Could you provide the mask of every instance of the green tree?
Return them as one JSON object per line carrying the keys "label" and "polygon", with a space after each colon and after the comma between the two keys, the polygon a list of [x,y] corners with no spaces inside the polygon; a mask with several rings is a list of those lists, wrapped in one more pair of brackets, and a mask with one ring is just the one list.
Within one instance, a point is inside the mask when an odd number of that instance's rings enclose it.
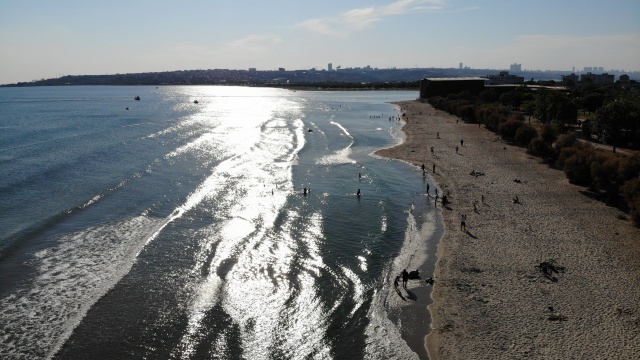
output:
{"label": "green tree", "polygon": [[536,105],[534,113],[543,124],[554,122],[562,126],[567,123],[575,123],[577,119],[578,107],[574,101],[568,96],[570,95],[557,91],[545,91],[540,93],[536,101]]}
{"label": "green tree", "polygon": [[633,141],[637,141],[638,131],[640,128],[640,108],[639,103],[623,99],[610,102],[599,109],[596,114],[596,128],[602,140],[607,143],[613,145],[614,154],[618,145],[626,138]]}
{"label": "green tree", "polygon": [[583,103],[584,109],[586,109],[589,113],[594,112],[598,109],[603,106],[605,98],[603,94],[594,92],[592,92],[583,97]]}

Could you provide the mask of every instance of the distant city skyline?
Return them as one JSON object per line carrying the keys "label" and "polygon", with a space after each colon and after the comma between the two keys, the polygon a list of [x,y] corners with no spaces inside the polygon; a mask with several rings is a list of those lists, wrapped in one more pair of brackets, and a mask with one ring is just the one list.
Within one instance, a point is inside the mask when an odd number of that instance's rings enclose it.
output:
{"label": "distant city skyline", "polygon": [[135,1],[85,2],[74,0],[51,1],[39,0],[24,2],[0,0],[0,84],[23,82],[67,75],[87,75],[203,69],[243,69],[272,70],[327,69],[330,62],[333,69],[371,66],[375,68],[456,68],[463,66],[478,69],[511,69],[512,64],[521,64],[521,70],[581,71],[586,68],[631,72],[640,71],[640,0],[582,1],[416,0],[293,1],[261,2],[238,0]]}

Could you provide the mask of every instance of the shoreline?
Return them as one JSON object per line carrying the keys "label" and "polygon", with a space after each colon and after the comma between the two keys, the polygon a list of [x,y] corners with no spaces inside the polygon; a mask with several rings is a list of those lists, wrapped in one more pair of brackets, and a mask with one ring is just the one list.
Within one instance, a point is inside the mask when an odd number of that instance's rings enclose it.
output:
{"label": "shoreline", "polygon": [[[394,147],[377,151],[376,155],[402,160],[417,166],[425,164],[429,174],[443,193],[449,192],[450,205],[441,210],[444,231],[436,252],[435,285],[432,290],[433,303],[429,307],[432,316],[431,333],[424,339],[430,359],[449,358],[593,358],[593,344],[598,344],[598,352],[614,358],[640,358],[640,233],[620,211],[581,194],[584,188],[570,184],[562,172],[551,168],[526,153],[525,149],[509,145],[493,133],[475,124],[469,124],[419,101],[394,102],[404,114],[404,142]],[[546,278],[536,266],[543,262],[550,262],[561,270]],[[460,217],[464,213],[467,217],[467,231],[460,231]],[[482,176],[469,175],[472,170],[483,172]]]}

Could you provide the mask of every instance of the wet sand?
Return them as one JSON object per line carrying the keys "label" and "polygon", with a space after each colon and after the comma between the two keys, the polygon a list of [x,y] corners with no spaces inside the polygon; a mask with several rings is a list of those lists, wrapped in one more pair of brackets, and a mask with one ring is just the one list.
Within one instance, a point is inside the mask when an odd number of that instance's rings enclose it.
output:
{"label": "wet sand", "polygon": [[[640,354],[640,229],[633,226],[624,213],[587,196],[584,188],[570,184],[562,172],[551,168],[526,153],[525,149],[507,144],[495,134],[475,124],[467,124],[450,115],[417,101],[397,103],[405,115],[405,141],[399,146],[378,151],[377,155],[404,160],[418,166],[423,164],[440,189],[440,195],[449,193],[450,205],[441,208],[445,231],[438,247],[438,260],[435,271],[434,303],[428,307],[433,317],[432,331],[425,341],[431,359],[596,358],[638,359]],[[466,231],[460,229],[461,214],[467,216]],[[547,276],[537,266],[544,262],[549,264]],[[477,176],[470,175],[471,170],[485,174]]]}

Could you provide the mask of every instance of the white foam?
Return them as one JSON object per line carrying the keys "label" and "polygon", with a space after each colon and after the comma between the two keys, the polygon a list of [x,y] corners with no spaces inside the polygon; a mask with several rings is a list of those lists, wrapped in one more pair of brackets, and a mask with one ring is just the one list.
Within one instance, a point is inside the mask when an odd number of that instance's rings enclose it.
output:
{"label": "white foam", "polygon": [[135,255],[144,244],[145,235],[158,225],[156,221],[142,215],[124,222],[112,223],[65,235],[57,239],[57,245],[36,252],[31,265],[36,268],[36,275],[30,287],[19,288],[10,296],[0,299],[0,314],[4,322],[2,333],[13,335],[4,342],[0,353],[6,358],[43,358],[52,356],[79,323],[91,306],[121,279],[130,269],[135,259]]}
{"label": "white foam", "polygon": [[353,143],[351,143],[348,147],[337,151],[336,153],[322,157],[316,161],[316,164],[321,165],[335,165],[350,164],[354,164],[357,162],[350,158],[352,151],[351,147]]}
{"label": "white foam", "polygon": [[418,355],[411,350],[402,338],[401,332],[402,324],[394,324],[388,316],[397,312],[401,302],[397,301],[398,296],[392,286],[395,275],[405,268],[410,269],[417,268],[425,262],[427,254],[425,241],[435,232],[435,213],[427,213],[425,223],[419,228],[412,213],[407,210],[407,226],[404,241],[400,253],[386,269],[382,283],[373,296],[371,306],[367,315],[370,321],[365,332],[367,336],[366,359],[418,359]]}

